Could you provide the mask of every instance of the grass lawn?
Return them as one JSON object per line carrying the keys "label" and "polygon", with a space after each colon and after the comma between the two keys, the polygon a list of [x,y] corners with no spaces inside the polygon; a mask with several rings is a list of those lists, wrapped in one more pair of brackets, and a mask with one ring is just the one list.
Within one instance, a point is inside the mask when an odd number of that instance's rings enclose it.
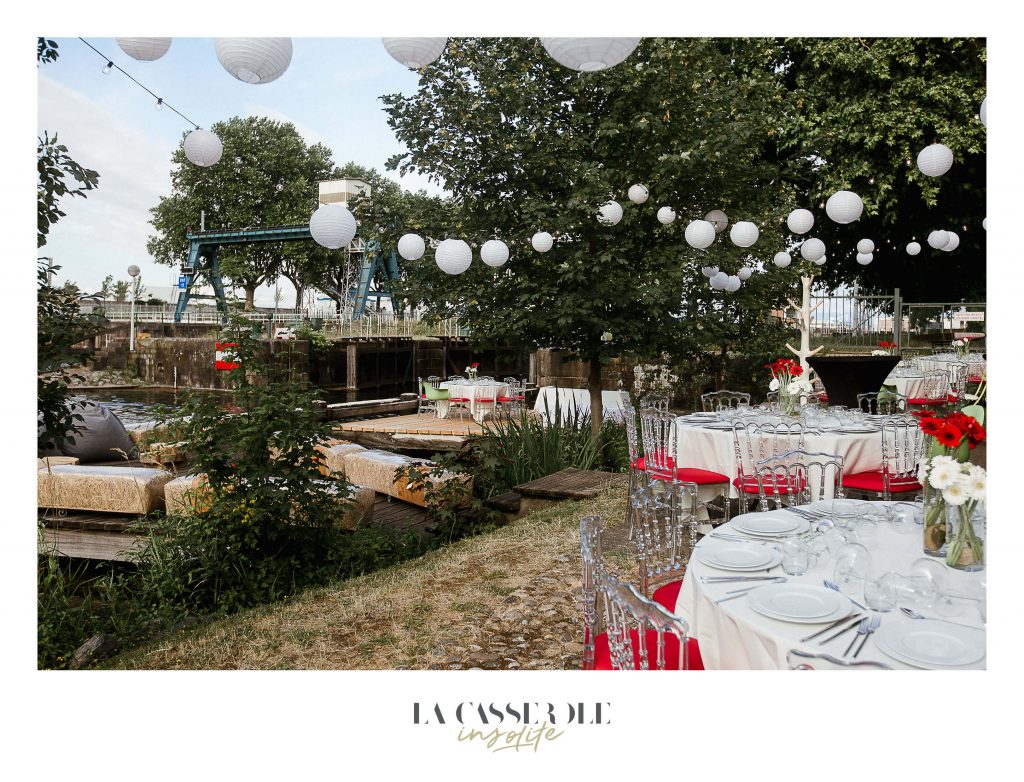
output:
{"label": "grass lawn", "polygon": [[588,501],[562,503],[536,512],[494,532],[466,539],[405,563],[329,587],[311,589],[287,601],[261,607],[186,630],[127,651],[107,662],[105,667],[125,669],[579,669],[582,655],[581,570],[578,537],[579,518],[588,514],[601,514],[606,520],[606,556],[613,569],[635,580],[633,561],[625,551],[625,488],[619,487]]}

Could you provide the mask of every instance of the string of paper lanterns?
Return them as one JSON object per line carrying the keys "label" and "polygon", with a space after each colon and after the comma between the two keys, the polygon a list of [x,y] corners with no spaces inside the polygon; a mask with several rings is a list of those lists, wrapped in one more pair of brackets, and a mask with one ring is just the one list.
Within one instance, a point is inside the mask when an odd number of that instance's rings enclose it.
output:
{"label": "string of paper lanterns", "polygon": [[472,250],[465,241],[457,239],[444,239],[437,247],[435,253],[435,261],[438,267],[447,274],[454,275],[463,273],[470,267],[472,260]]}
{"label": "string of paper lanterns", "polygon": [[348,246],[356,234],[357,226],[355,218],[347,208],[340,204],[323,204],[310,217],[309,228],[312,238],[319,244],[329,249],[337,249]]}
{"label": "string of paper lanterns", "polygon": [[200,127],[188,133],[183,142],[183,150],[187,159],[194,164],[201,167],[208,167],[216,164],[221,159],[223,152],[223,144],[217,135]]}
{"label": "string of paper lanterns", "polygon": [[607,69],[620,63],[630,56],[642,39],[638,37],[632,38],[618,37],[616,38],[540,38],[540,42],[549,55],[562,66],[581,72],[593,72]]}
{"label": "string of paper lanterns", "polygon": [[448,41],[448,37],[435,37],[401,38],[381,38],[384,47],[390,56],[403,65],[414,70],[417,70],[434,62],[441,56]]}
{"label": "string of paper lanterns", "polygon": [[138,61],[146,62],[157,60],[166,54],[172,44],[172,38],[148,37],[119,37],[114,39],[120,49],[127,55]]}
{"label": "string of paper lanterns", "polygon": [[403,259],[412,261],[417,260],[422,257],[425,251],[425,243],[422,237],[413,233],[408,233],[401,236],[396,247],[399,254]]}
{"label": "string of paper lanterns", "polygon": [[623,210],[620,204],[615,201],[609,201],[600,207],[598,213],[598,218],[599,222],[605,225],[616,225],[622,218],[623,214]]}
{"label": "string of paper lanterns", "polygon": [[481,259],[487,266],[494,267],[499,267],[503,265],[508,261],[509,255],[509,247],[502,241],[497,239],[493,239],[486,242],[481,246],[480,253]]}
{"label": "string of paper lanterns", "polygon": [[250,84],[265,84],[276,80],[288,69],[292,56],[292,42],[290,38],[270,37],[272,38],[214,38],[214,46],[217,57],[223,67],[238,80]]}
{"label": "string of paper lanterns", "polygon": [[953,151],[942,143],[934,143],[922,149],[917,158],[917,166],[924,175],[931,177],[942,176],[950,170],[954,160]]}

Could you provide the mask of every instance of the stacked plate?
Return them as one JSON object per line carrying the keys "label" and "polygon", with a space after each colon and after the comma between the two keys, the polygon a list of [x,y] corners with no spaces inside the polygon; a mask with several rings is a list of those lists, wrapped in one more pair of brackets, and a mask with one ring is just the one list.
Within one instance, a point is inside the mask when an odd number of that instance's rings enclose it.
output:
{"label": "stacked plate", "polygon": [[876,433],[880,431],[880,427],[857,425],[845,425],[840,427],[836,430],[840,433],[847,433],[852,434],[857,433],[861,434]]}
{"label": "stacked plate", "polygon": [[919,668],[936,669],[955,669],[973,665],[984,659],[986,652],[985,631],[937,620],[915,620],[908,622],[891,623],[882,626],[874,635],[875,643],[879,650],[896,660]]}
{"label": "stacked plate", "polygon": [[852,610],[852,603],[845,595],[819,586],[795,583],[780,583],[757,588],[748,593],[748,602],[752,609],[767,617],[796,623],[808,624],[833,622],[849,614]]}
{"label": "stacked plate", "polygon": [[701,562],[717,569],[741,572],[767,570],[781,563],[781,554],[766,546],[737,543],[715,542],[715,545],[703,545],[697,549],[698,557]]}
{"label": "stacked plate", "polygon": [[738,532],[748,535],[767,538],[778,538],[806,533],[810,528],[810,522],[785,511],[776,512],[757,512],[739,515],[732,519],[731,526]]}

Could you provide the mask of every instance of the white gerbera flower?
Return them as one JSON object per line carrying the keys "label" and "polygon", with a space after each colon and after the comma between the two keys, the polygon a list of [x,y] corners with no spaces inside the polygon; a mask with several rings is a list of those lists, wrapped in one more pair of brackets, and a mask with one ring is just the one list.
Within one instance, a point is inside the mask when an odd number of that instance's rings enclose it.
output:
{"label": "white gerbera flower", "polygon": [[970,500],[985,501],[987,494],[987,476],[983,469],[979,473],[968,473],[964,482],[965,488]]}
{"label": "white gerbera flower", "polygon": [[942,495],[944,500],[948,505],[955,506],[960,506],[968,499],[967,492],[962,483],[958,481],[951,483],[942,490]]}
{"label": "white gerbera flower", "polygon": [[950,465],[959,465],[959,462],[951,456],[947,455],[937,455],[932,458],[931,462],[933,468],[943,464]]}
{"label": "white gerbera flower", "polygon": [[777,378],[773,378],[769,385],[769,390],[773,392],[778,391],[780,386],[780,382]]}
{"label": "white gerbera flower", "polygon": [[937,489],[944,490],[955,483],[959,474],[959,469],[957,463],[943,463],[935,464],[933,460],[933,466],[930,474],[929,481],[932,486]]}
{"label": "white gerbera flower", "polygon": [[928,474],[928,470],[927,461],[923,461],[919,466],[918,481],[922,486],[925,484]]}
{"label": "white gerbera flower", "polygon": [[788,383],[787,388],[787,392],[790,394],[798,394],[802,391],[801,385],[799,380],[793,380]]}
{"label": "white gerbera flower", "polygon": [[888,352],[884,350],[872,350],[871,355],[874,356],[881,356],[888,355]]}

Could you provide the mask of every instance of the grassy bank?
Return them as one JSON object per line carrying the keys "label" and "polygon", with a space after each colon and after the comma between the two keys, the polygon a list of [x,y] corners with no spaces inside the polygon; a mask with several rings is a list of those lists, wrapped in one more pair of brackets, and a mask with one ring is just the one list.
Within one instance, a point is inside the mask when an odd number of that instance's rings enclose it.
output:
{"label": "grassy bank", "polygon": [[632,574],[632,564],[624,549],[624,488],[617,488],[589,501],[564,503],[536,512],[496,531],[463,540],[410,561],[332,586],[308,590],[285,602],[260,607],[132,649],[107,662],[107,667],[125,669],[454,669],[475,668],[574,669],[580,666],[582,630],[578,528],[580,516],[595,513],[606,517],[609,557],[615,569]]}

